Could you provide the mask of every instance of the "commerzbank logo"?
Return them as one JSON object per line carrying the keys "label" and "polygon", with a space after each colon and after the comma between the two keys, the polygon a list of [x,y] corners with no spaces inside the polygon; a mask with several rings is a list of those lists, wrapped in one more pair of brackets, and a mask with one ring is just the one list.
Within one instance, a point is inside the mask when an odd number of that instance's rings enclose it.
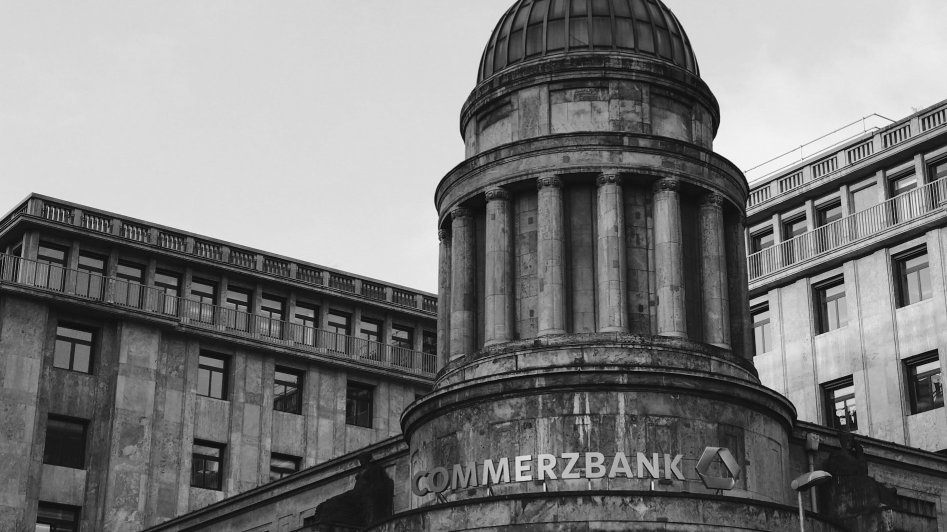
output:
{"label": "commerzbank logo", "polygon": [[[681,467],[683,455],[664,453],[630,453],[618,452],[610,458],[599,452],[546,454],[517,456],[513,458],[487,459],[481,462],[469,462],[465,464],[454,464],[452,468],[442,467],[418,471],[412,476],[411,489],[415,495],[421,497],[431,494],[440,494],[449,489],[455,490],[517,482],[527,482],[566,479],[637,478],[644,479],[685,480]],[[728,449],[723,447],[707,447],[694,467],[704,486],[711,490],[726,491],[734,489],[742,468]],[[730,475],[726,477],[712,476],[709,471],[718,458]],[[578,467],[579,461],[584,458],[584,467]]]}

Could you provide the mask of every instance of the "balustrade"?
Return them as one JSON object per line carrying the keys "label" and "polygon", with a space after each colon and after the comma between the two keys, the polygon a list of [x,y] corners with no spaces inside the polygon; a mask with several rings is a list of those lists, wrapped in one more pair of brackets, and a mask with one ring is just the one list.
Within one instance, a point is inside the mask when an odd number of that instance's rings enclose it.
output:
{"label": "balustrade", "polygon": [[753,280],[789,267],[797,263],[829,252],[844,245],[864,239],[897,225],[907,223],[931,212],[944,209],[947,204],[947,180],[942,179],[826,225],[748,256],[749,278]]}
{"label": "balustrade", "polygon": [[297,323],[266,317],[170,295],[160,288],[56,265],[0,254],[0,283],[24,286],[110,304],[155,315],[179,320],[182,324],[227,335],[252,339],[308,352],[362,363],[433,378],[437,370],[436,355],[313,328]]}

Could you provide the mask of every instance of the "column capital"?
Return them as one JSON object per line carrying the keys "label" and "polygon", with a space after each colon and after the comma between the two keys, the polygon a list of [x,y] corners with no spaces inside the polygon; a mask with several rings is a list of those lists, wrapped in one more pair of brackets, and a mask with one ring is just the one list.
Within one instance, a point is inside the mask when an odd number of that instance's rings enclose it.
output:
{"label": "column capital", "polygon": [[451,236],[451,232],[447,230],[441,229],[439,230],[438,231],[438,238],[440,242],[444,242],[450,240]]}
{"label": "column capital", "polygon": [[537,190],[540,190],[544,188],[562,188],[562,181],[558,176],[554,175],[548,175],[537,178]]}
{"label": "column capital", "polygon": [[701,205],[705,205],[709,206],[720,207],[724,204],[725,199],[723,195],[715,192],[709,192],[711,193],[704,194],[701,198]]}
{"label": "column capital", "polygon": [[658,192],[678,192],[680,188],[680,182],[675,179],[661,179],[653,184],[653,191],[657,193]]}
{"label": "column capital", "polygon": [[614,184],[620,186],[622,185],[622,178],[618,171],[608,171],[600,174],[597,178],[596,182],[598,187],[604,186],[608,184]]}
{"label": "column capital", "polygon": [[486,200],[487,202],[500,200],[501,201],[505,201],[509,200],[509,193],[504,189],[498,187],[489,189],[485,192]]}
{"label": "column capital", "polygon": [[473,212],[471,209],[458,207],[451,211],[452,220],[456,220],[464,218],[469,218],[473,217]]}

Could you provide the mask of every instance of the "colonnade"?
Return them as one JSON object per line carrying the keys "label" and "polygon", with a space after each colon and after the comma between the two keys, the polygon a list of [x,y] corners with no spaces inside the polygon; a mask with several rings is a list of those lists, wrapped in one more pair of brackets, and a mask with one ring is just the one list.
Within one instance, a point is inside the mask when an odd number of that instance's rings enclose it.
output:
{"label": "colonnade", "polygon": [[[730,349],[730,307],[723,207],[724,197],[711,191],[702,195],[698,215],[700,265],[685,265],[682,233],[680,183],[673,179],[661,179],[653,185],[653,246],[657,303],[655,331],[658,335],[687,338],[687,295],[685,291],[685,268],[700,268],[702,341]],[[451,210],[452,228],[450,232],[441,231],[439,332],[449,334],[449,340],[442,343],[441,364],[476,351],[478,321],[476,239],[473,212],[465,207]],[[622,176],[617,172],[604,172],[597,177],[596,254],[595,290],[598,332],[629,332],[624,207]],[[538,337],[567,333],[566,228],[562,179],[555,174],[537,178],[538,195],[537,216]],[[515,299],[513,277],[512,210],[509,192],[496,186],[486,191],[485,266],[483,302],[485,347],[514,340]],[[449,318],[449,328],[442,322]]]}

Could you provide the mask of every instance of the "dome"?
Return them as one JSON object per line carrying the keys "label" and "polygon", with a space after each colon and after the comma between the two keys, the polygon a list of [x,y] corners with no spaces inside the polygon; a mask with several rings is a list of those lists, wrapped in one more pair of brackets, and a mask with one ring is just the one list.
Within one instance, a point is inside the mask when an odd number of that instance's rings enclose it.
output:
{"label": "dome", "polygon": [[672,12],[659,0],[518,0],[501,18],[492,34],[483,55],[478,76],[478,83],[517,64],[553,55],[595,51],[642,55],[668,62],[699,76],[696,58],[684,30]]}

